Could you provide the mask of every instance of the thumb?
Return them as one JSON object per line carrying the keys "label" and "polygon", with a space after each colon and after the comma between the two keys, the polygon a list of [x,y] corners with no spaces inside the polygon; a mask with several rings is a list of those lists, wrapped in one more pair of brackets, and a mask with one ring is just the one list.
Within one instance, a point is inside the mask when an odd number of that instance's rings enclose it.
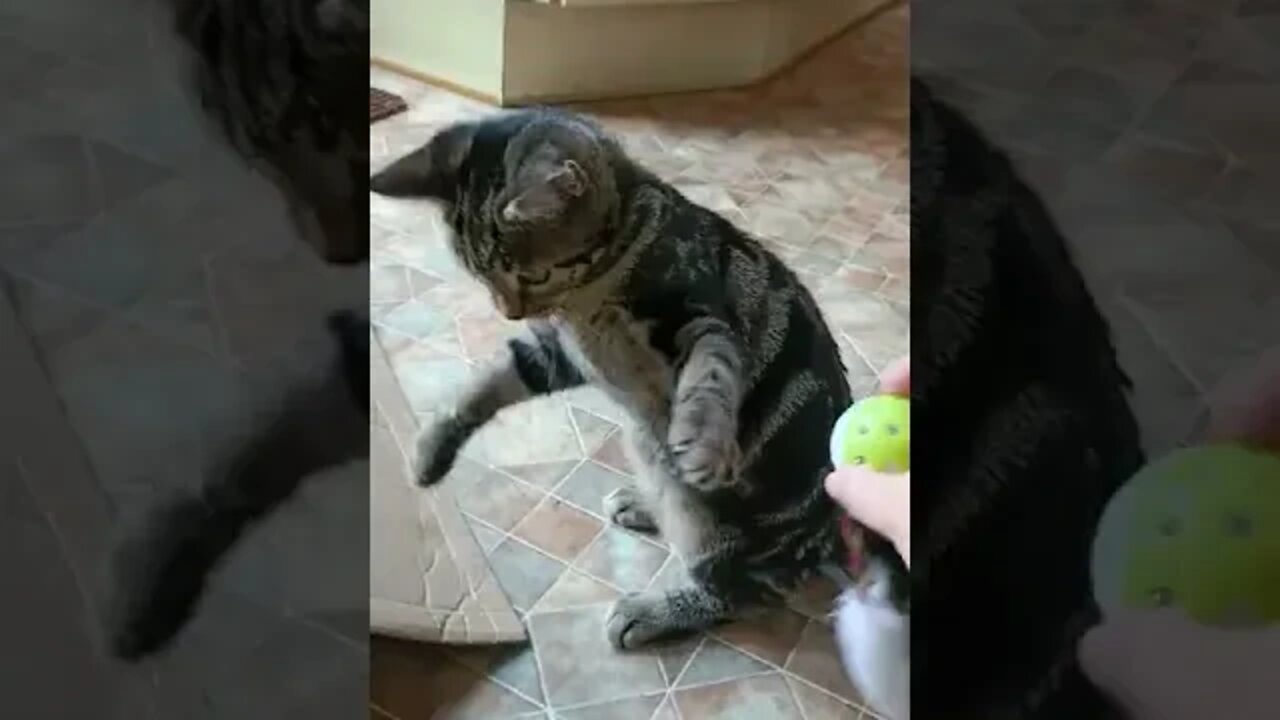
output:
{"label": "thumb", "polygon": [[1131,663],[1126,648],[1130,646],[1123,637],[1124,633],[1115,625],[1107,623],[1090,629],[1081,640],[1078,655],[1082,671],[1098,687],[1113,696],[1125,687],[1124,670]]}
{"label": "thumb", "polygon": [[909,513],[906,498],[898,496],[908,491],[900,486],[906,481],[906,475],[880,473],[863,466],[848,466],[839,468],[825,478],[825,488],[835,501],[859,522],[884,536],[896,541],[903,541],[902,535],[906,531],[902,526],[908,519],[900,516]]}
{"label": "thumb", "polygon": [[1135,714],[1144,709],[1154,700],[1168,694],[1168,688],[1162,690],[1162,685],[1177,681],[1177,654],[1166,652],[1169,643],[1179,636],[1183,620],[1174,609],[1154,611],[1120,611],[1084,635],[1077,650],[1081,670],[1098,688]]}
{"label": "thumb", "polygon": [[836,469],[825,478],[825,488],[830,496],[840,504],[852,515],[859,518],[867,509],[875,507],[878,498],[884,491],[883,482],[876,482],[881,478],[881,474],[864,466],[845,466]]}

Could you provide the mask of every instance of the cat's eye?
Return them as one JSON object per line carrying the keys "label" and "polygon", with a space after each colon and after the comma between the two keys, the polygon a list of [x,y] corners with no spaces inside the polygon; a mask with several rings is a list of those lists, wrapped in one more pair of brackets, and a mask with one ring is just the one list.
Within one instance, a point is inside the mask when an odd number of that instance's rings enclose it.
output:
{"label": "cat's eye", "polygon": [[899,432],[899,427],[895,424],[888,424],[886,428],[887,433],[892,436],[896,436]]}
{"label": "cat's eye", "polygon": [[864,456],[855,456],[851,462],[854,465],[862,465],[866,463],[866,460]]}
{"label": "cat's eye", "polygon": [[1171,537],[1177,534],[1181,529],[1181,524],[1179,520],[1173,517],[1164,519],[1159,525],[1158,528],[1159,533],[1165,537]]}

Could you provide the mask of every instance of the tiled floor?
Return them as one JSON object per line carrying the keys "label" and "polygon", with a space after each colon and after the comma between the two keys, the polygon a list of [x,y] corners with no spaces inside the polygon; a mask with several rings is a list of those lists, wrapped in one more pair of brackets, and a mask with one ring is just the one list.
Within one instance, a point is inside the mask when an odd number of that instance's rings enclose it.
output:
{"label": "tiled floor", "polygon": [[[622,592],[664,584],[680,567],[663,544],[608,525],[600,514],[602,497],[625,480],[618,412],[599,395],[587,390],[511,409],[470,444],[470,462],[448,479],[506,593],[525,619],[532,641],[527,647],[457,649],[376,640],[373,664],[372,714],[382,717],[498,720],[502,718],[658,720],[823,720],[862,717],[856,694],[843,678],[824,616],[832,590],[820,585],[809,588],[792,606],[654,651],[620,654],[608,646],[602,624],[608,604]],[[877,17],[770,84],[749,90],[588,105],[637,157],[691,196],[762,237],[803,275],[840,337],[851,380],[860,393],[873,388],[877,370],[908,350],[908,319],[906,10],[899,8]],[[450,404],[452,395],[518,326],[497,316],[486,294],[461,273],[447,252],[436,210],[374,197],[371,212],[374,242],[373,318],[412,405],[424,418]],[[371,128],[375,166],[424,142],[443,123],[490,111],[485,107],[403,78],[374,70],[371,84],[406,96],[411,110]]]}
{"label": "tiled floor", "polygon": [[986,5],[980,14],[951,3],[920,4],[912,16],[912,69],[943,80],[949,97],[965,108],[998,143],[1009,148],[1057,217],[1113,329],[1123,363],[1135,382],[1134,404],[1149,450],[1159,452],[1188,437],[1223,379],[1280,342],[1280,207],[1275,201],[1278,116],[1280,112],[1280,59],[1273,39],[1279,11],[1274,3],[1251,0],[1146,0],[1085,9],[1050,0],[1007,0]]}
{"label": "tiled floor", "polygon": [[[320,478],[241,545],[215,577],[200,614],[167,654],[133,667],[103,658],[95,612],[102,592],[102,567],[121,519],[199,478],[194,470],[271,384],[246,376],[269,365],[303,367],[306,337],[324,339],[323,310],[354,300],[332,297],[350,289],[365,295],[363,267],[342,273],[324,268],[296,241],[281,200],[213,135],[185,88],[188,82],[163,4],[109,0],[89,6],[68,2],[18,2],[0,11],[0,73],[8,89],[0,127],[0,302],[10,303],[33,344],[80,449],[71,441],[30,470],[25,491],[12,482],[9,447],[0,448],[0,482],[6,492],[0,523],[20,536],[6,535],[5,567],[24,609],[4,606],[2,633],[24,651],[1,672],[5,705],[21,716],[42,717],[350,717],[366,704],[343,705],[366,685],[367,493],[363,466]],[[56,472],[58,459],[78,463],[84,455],[94,472]],[[6,384],[2,403],[16,401]]]}

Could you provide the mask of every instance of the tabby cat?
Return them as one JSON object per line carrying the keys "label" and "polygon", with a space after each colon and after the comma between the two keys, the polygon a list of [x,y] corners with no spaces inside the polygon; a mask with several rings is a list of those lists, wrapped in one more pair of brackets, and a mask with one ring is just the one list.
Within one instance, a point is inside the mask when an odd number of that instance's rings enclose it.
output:
{"label": "tabby cat", "polygon": [[[223,140],[253,167],[271,180],[289,207],[297,233],[326,263],[356,265],[368,258],[367,119],[363,105],[351,100],[367,93],[368,0],[166,0],[176,34],[190,52],[191,84]],[[226,448],[214,466],[200,469],[199,493],[167,496],[136,521],[122,522],[109,578],[109,600],[104,614],[108,646],[116,656],[132,661],[160,650],[183,628],[199,604],[207,576],[249,527],[290,498],[308,475],[368,456],[368,320],[364,312],[340,312],[329,318],[329,337],[338,348],[333,363],[319,363],[319,372],[300,372],[280,389],[280,402],[257,413],[244,445]]]}
{"label": "tabby cat", "polygon": [[346,265],[365,261],[368,254],[368,120],[366,107],[354,100],[368,93],[368,0],[163,0],[171,5],[176,33],[191,52],[192,85],[208,118],[216,125],[223,139],[282,193],[300,235],[327,262]]}
{"label": "tabby cat", "polygon": [[633,422],[629,440],[639,480],[607,497],[603,510],[617,525],[643,532],[660,531],[689,569],[685,583],[675,589],[627,594],[614,605],[606,621],[608,638],[616,648],[635,648],[661,637],[707,628],[784,592],[828,562],[838,563],[844,555],[835,506],[822,489],[829,470],[827,438],[838,416],[852,400],[837,346],[814,301],[793,272],[758,242],[717,214],[698,206],[635,162],[591,120],[565,112],[534,108],[451,126],[372,177],[371,190],[385,196],[427,199],[443,204],[457,258],[487,289],[506,318],[527,320],[529,337],[510,339],[507,357],[469,388],[453,412],[426,429],[417,445],[416,473],[423,485],[443,479],[467,439],[506,406],[589,383],[601,388],[625,409]]}
{"label": "tabby cat", "polygon": [[1090,590],[1089,555],[1094,528],[1109,497],[1143,462],[1138,429],[1126,396],[1130,381],[1119,366],[1109,330],[1043,201],[1020,177],[1010,159],[958,111],[935,97],[926,83],[913,80],[911,115],[911,226],[913,258],[913,437],[921,451],[914,454],[912,616],[916,641],[912,649],[912,680],[917,718],[1105,718],[1108,706],[1083,676],[1075,660],[1078,638],[1099,618]]}

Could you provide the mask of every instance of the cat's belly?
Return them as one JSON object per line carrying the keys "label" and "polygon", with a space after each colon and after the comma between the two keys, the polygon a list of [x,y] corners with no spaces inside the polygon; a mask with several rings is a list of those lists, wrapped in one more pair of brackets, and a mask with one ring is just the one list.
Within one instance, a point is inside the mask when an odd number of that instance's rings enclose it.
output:
{"label": "cat's belly", "polygon": [[549,321],[556,330],[566,355],[579,371],[625,409],[639,426],[665,429],[669,417],[670,397],[675,385],[675,371],[670,362],[649,343],[649,326],[632,320],[620,309],[598,311],[590,319],[570,316],[556,316]]}
{"label": "cat's belly", "polygon": [[697,494],[679,480],[664,441],[644,427],[628,428],[626,445],[631,464],[635,471],[636,488],[644,499],[645,505],[653,515],[662,537],[686,564],[700,555],[714,523],[713,512]]}

